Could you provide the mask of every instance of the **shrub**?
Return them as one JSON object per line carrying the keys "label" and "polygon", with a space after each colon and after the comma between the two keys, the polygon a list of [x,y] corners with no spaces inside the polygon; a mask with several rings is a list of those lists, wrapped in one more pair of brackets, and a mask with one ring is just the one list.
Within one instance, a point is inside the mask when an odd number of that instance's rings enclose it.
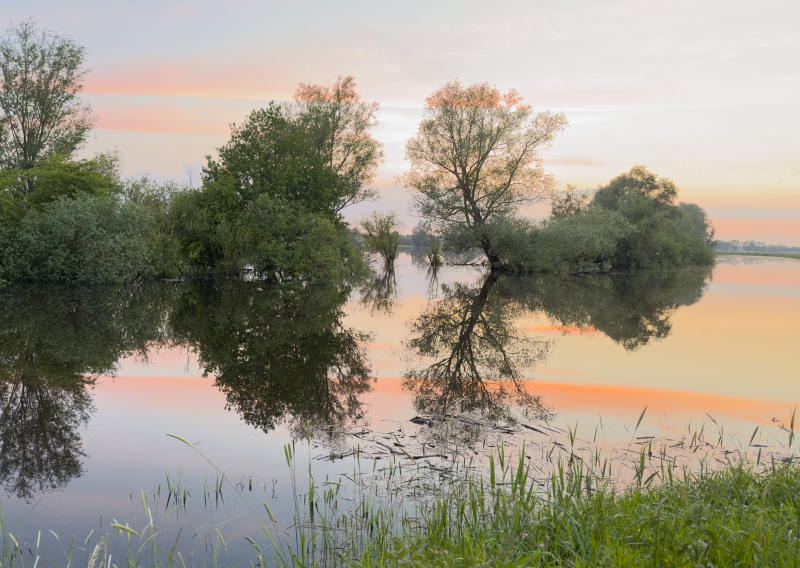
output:
{"label": "shrub", "polygon": [[113,284],[132,280],[144,272],[149,255],[148,236],[153,220],[147,212],[135,204],[124,203],[116,196],[83,196],[73,199],[62,197],[42,205],[40,210],[30,210],[15,227],[4,221],[0,239],[5,240],[0,262],[4,279],[20,281],[70,282],[92,284]]}

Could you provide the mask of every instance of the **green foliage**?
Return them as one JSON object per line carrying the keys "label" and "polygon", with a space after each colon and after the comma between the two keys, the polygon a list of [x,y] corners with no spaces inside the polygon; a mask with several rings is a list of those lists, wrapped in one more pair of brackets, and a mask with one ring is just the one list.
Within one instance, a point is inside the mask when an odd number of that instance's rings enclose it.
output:
{"label": "green foliage", "polygon": [[86,49],[67,37],[37,28],[33,19],[8,29],[0,41],[0,167],[25,170],[32,168],[42,159],[58,154],[70,156],[83,145],[95,120],[89,105],[82,102],[80,96],[87,71],[83,67]]}
{"label": "green foliage", "polygon": [[388,270],[392,270],[399,251],[400,235],[398,231],[399,221],[395,213],[391,212],[384,214],[376,211],[360,221],[360,225],[364,232],[364,247],[368,252],[379,254],[383,260],[384,268]]}
{"label": "green foliage", "polygon": [[305,129],[286,114],[280,106],[271,103],[267,108],[253,111],[241,126],[233,125],[230,141],[219,150],[219,160],[213,160],[209,157],[207,166],[204,170],[205,180],[204,187],[219,184],[223,186],[213,190],[221,201],[218,214],[242,211],[246,205],[263,194],[300,202],[312,213],[334,217],[339,196],[348,191],[347,181],[333,170],[318,152]]}
{"label": "green foliage", "polygon": [[670,268],[714,263],[713,231],[704,211],[698,205],[682,203],[676,206],[677,188],[670,180],[659,178],[642,166],[635,166],[631,171],[620,175],[596,193],[592,201],[592,206],[620,213],[636,230],[625,237],[611,259],[612,266],[619,269],[654,268]]}
{"label": "green foliage", "polygon": [[180,251],[180,244],[173,231],[175,202],[180,199],[181,192],[186,192],[187,188],[172,181],[160,183],[145,175],[138,178],[126,180],[122,185],[122,192],[127,202],[135,204],[146,209],[153,218],[154,222],[148,240],[150,247],[150,256],[148,262],[148,275],[155,277],[175,278],[184,271],[184,264]]}
{"label": "green foliage", "polygon": [[[72,198],[82,195],[108,195],[120,192],[120,186],[115,172],[109,170],[108,164],[100,163],[95,160],[70,161],[65,155],[51,155],[41,160],[28,170],[14,169],[0,169],[0,218],[12,221],[17,221],[22,218],[27,210],[31,208],[41,209],[42,205],[53,201],[61,197]],[[99,157],[105,160],[104,156]]]}
{"label": "green foliage", "polygon": [[28,281],[71,282],[90,284],[109,284],[129,281],[145,271],[149,253],[147,235],[152,225],[152,217],[144,210],[134,204],[125,204],[116,196],[82,196],[75,199],[63,197],[42,205],[41,210],[31,210],[22,218],[17,227],[11,227],[7,221],[1,222],[0,239],[5,241],[0,260],[3,276],[9,280]]}
{"label": "green foliage", "polygon": [[91,195],[95,196],[112,194],[120,192],[120,187],[111,176],[104,172],[102,166],[93,160],[70,161],[64,155],[53,155],[38,162],[35,167],[24,173],[28,181],[28,185],[33,187],[33,191],[27,196],[27,201],[31,206],[38,207],[62,197],[73,199],[81,195]]}
{"label": "green foliage", "polygon": [[309,280],[336,281],[362,272],[361,257],[350,245],[346,232],[326,217],[312,214],[300,204],[264,194],[260,196],[252,205],[242,221],[241,230],[245,256],[259,274],[273,275],[277,272],[281,279],[294,278]]}
{"label": "green foliage", "polygon": [[552,475],[546,490],[542,491],[531,467],[520,457],[518,461],[498,459],[497,473],[488,481],[475,475],[460,485],[464,490],[449,492],[421,513],[423,517],[408,525],[406,535],[392,539],[367,539],[359,566],[686,566],[759,566],[796,567],[800,561],[800,543],[797,536],[800,526],[800,467],[788,464],[760,473],[747,464],[729,465],[718,471],[676,478],[645,488],[635,486],[620,492],[585,468],[580,460],[559,466],[564,475]]}
{"label": "green foliage", "polygon": [[202,189],[181,192],[172,203],[171,218],[175,238],[181,254],[190,266],[203,271],[221,271],[236,275],[249,266],[262,275],[284,279],[338,279],[364,270],[362,258],[350,244],[350,236],[336,209],[342,193],[347,191],[347,180],[335,172],[318,151],[305,127],[285,113],[280,106],[271,103],[268,108],[252,112],[242,126],[232,128],[231,140],[219,150],[219,160],[209,160]]}
{"label": "green foliage", "polygon": [[576,272],[607,271],[610,266],[608,260],[615,252],[621,240],[636,231],[620,214],[595,207],[589,207],[571,215],[551,218],[540,224],[523,220],[502,220],[492,225],[492,240],[496,245],[498,255],[504,259],[509,269],[518,273],[557,272],[561,271]]}
{"label": "green foliage", "polygon": [[665,178],[659,178],[642,165],[636,165],[628,172],[621,174],[615,178],[606,186],[598,190],[593,198],[593,202],[607,209],[615,210],[620,209],[622,204],[629,195],[634,194],[652,199],[653,207],[660,210],[668,209],[673,205],[677,195],[677,189],[673,182]]}
{"label": "green foliage", "polygon": [[429,235],[427,241],[428,246],[426,248],[426,257],[429,263],[433,267],[440,267],[444,262],[444,257],[442,253],[442,244],[440,238],[434,235]]}
{"label": "green foliage", "polygon": [[370,130],[377,125],[376,115],[380,104],[362,102],[355,90],[355,78],[339,76],[335,84],[328,86],[300,83],[294,97],[297,103],[294,109],[297,120],[306,130],[316,150],[331,169],[346,180],[348,190],[340,193],[332,209],[337,213],[346,206],[376,198],[377,190],[370,186],[374,179],[376,167],[383,161],[382,144],[372,137]]}
{"label": "green foliage", "polygon": [[589,201],[589,195],[584,193],[578,193],[575,186],[567,184],[567,192],[553,197],[552,204],[551,217],[555,219],[565,218],[585,210]]}

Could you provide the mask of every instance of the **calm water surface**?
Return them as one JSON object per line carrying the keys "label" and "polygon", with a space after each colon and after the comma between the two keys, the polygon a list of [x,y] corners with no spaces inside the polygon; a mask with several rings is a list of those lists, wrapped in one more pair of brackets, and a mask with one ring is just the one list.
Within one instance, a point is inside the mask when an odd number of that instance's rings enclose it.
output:
{"label": "calm water surface", "polygon": [[[445,267],[434,273],[405,253],[393,275],[383,275],[354,290],[333,287],[277,288],[258,283],[162,283],[127,289],[24,288],[0,292],[0,481],[4,490],[2,512],[11,530],[24,520],[17,536],[32,548],[41,530],[41,554],[57,559],[73,537],[81,543],[93,529],[92,543],[115,521],[135,528],[145,525],[141,492],[147,490],[150,507],[160,515],[159,535],[171,544],[181,530],[178,550],[195,564],[207,559],[219,528],[228,544],[231,561],[249,561],[253,550],[243,537],[260,531],[244,504],[227,488],[220,498],[204,495],[204,484],[214,485],[216,473],[204,459],[165,433],[188,438],[241,487],[254,506],[266,501],[284,527],[291,523],[293,503],[283,445],[298,439],[298,452],[310,455],[315,477],[336,479],[354,467],[351,458],[332,461],[313,459],[357,443],[330,428],[363,423],[374,429],[425,428],[407,422],[416,415],[476,412],[498,422],[523,416],[530,421],[574,425],[591,432],[602,421],[604,440],[627,437],[645,405],[649,408],[641,430],[659,436],[713,418],[730,431],[747,431],[786,419],[800,398],[796,361],[800,304],[800,260],[721,257],[713,270],[692,270],[614,278],[492,277],[470,267]],[[181,477],[192,494],[180,508],[167,499],[166,476]],[[311,449],[304,442],[310,424],[313,432]]]}

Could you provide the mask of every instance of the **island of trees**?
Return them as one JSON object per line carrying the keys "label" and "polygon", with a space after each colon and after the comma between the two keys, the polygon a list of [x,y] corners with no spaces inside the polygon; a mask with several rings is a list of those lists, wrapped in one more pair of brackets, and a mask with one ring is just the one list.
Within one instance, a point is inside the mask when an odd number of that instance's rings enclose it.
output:
{"label": "island of trees", "polygon": [[[0,280],[10,282],[118,283],[140,279],[252,274],[263,279],[281,281],[333,281],[365,274],[368,253],[380,255],[387,269],[394,264],[400,238],[394,213],[375,213],[353,227],[342,218],[343,208],[378,196],[371,183],[383,158],[382,144],[372,136],[379,105],[361,100],[353,77],[341,77],[332,85],[300,84],[292,102],[259,108],[232,127],[230,139],[214,157],[207,156],[200,188],[122,176],[119,155],[114,151],[96,154],[92,159],[77,159],[97,118],[81,98],[85,69],[85,50],[71,39],[37,27],[31,20],[9,29],[0,42]],[[555,192],[555,180],[543,171],[541,154],[568,124],[563,113],[536,112],[513,90],[504,93],[487,83],[466,86],[453,80],[427,97],[418,131],[405,145],[409,170],[400,180],[413,194],[413,210],[422,219],[415,232],[424,238],[432,265],[440,264],[443,252],[479,252],[491,271],[596,273],[713,264],[713,231],[704,211],[697,205],[679,202],[676,185],[638,165],[593,192]],[[525,206],[542,201],[552,202],[552,215],[540,222],[523,217]]]}

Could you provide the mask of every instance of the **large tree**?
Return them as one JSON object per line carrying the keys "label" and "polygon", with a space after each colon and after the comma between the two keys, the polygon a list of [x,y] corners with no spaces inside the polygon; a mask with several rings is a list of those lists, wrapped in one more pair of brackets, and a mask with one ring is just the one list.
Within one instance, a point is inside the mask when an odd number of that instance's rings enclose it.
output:
{"label": "large tree", "polygon": [[316,149],[331,169],[347,180],[348,190],[339,195],[335,207],[337,212],[347,206],[376,197],[376,191],[371,185],[374,179],[376,167],[383,161],[382,144],[372,137],[370,130],[377,125],[376,114],[379,109],[378,102],[362,102],[355,90],[356,84],[353,76],[339,76],[335,84],[331,86],[301,83],[294,96],[296,114],[299,121],[308,129]]}
{"label": "large tree", "polygon": [[513,89],[504,94],[486,82],[465,87],[455,80],[438,89],[426,99],[423,118],[416,135],[406,143],[406,158],[412,167],[400,180],[415,192],[414,207],[419,215],[451,234],[457,233],[484,251],[492,267],[497,268],[501,261],[485,228],[495,217],[512,215],[521,205],[549,195],[552,179],[544,173],[539,152],[549,146],[555,137],[568,123],[562,113],[534,112]]}
{"label": "large tree", "polygon": [[[0,168],[31,169],[40,159],[54,154],[71,155],[83,145],[95,119],[89,105],[83,102],[80,96],[87,71],[84,67],[85,49],[68,38],[37,27],[34,21],[30,20],[9,29],[0,42]],[[32,181],[27,189],[33,191]]]}

